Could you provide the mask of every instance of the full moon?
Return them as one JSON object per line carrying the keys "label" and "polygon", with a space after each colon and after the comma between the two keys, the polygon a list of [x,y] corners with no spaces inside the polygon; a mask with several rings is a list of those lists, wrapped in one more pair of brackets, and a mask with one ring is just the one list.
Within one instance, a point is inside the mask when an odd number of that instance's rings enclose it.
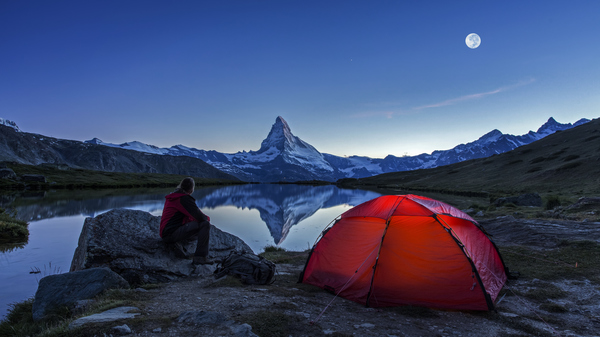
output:
{"label": "full moon", "polygon": [[474,33],[472,33],[468,35],[465,40],[466,45],[470,48],[473,49],[477,48],[480,44],[481,43],[481,39],[478,34]]}

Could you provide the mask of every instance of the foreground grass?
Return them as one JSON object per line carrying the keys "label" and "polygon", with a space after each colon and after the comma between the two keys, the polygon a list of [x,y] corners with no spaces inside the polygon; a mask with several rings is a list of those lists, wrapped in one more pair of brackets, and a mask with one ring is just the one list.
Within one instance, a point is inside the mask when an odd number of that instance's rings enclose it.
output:
{"label": "foreground grass", "polygon": [[[68,169],[63,169],[50,165],[37,165],[37,166],[14,163],[10,163],[5,166],[10,168],[18,175],[44,175],[47,181],[46,183],[27,182],[27,185],[22,182],[12,181],[4,179],[0,179],[0,190],[21,189],[29,188],[40,189],[71,189],[94,188],[128,188],[151,187],[169,187],[176,186],[186,175],[180,175],[163,174],[153,173],[131,173],[109,172],[70,168]],[[215,185],[243,183],[239,181],[193,177],[197,185]]]}
{"label": "foreground grass", "polygon": [[536,251],[524,246],[513,246],[500,248],[500,251],[507,266],[512,270],[519,271],[522,277],[530,279],[538,279],[548,281],[553,281],[565,279],[580,280],[586,278],[594,282],[600,283],[600,245],[593,241],[563,241],[557,249],[550,250]]}
{"label": "foreground grass", "polygon": [[[507,316],[492,312],[466,312],[459,314],[472,317],[474,322],[482,319],[519,332],[518,334],[506,334],[506,336],[549,336],[553,335],[539,327],[540,317],[559,331],[566,330],[589,335],[589,329],[576,322],[570,323],[573,312],[555,300],[564,300],[574,295],[556,285],[562,281],[589,283],[600,287],[600,243],[589,241],[565,241],[558,248],[541,251],[523,246],[504,246],[499,248],[506,264],[513,271],[519,271],[521,276],[519,281],[522,285],[520,291],[509,289],[509,285],[502,290],[501,296],[505,294],[509,297],[517,296],[530,302],[536,309],[536,313],[514,316]],[[92,326],[84,329],[68,330],[68,324],[78,317],[101,312],[118,306],[136,306],[144,310],[145,305],[151,301],[154,295],[133,290],[112,290],[97,298],[89,307],[78,313],[63,311],[42,322],[33,322],[31,315],[32,299],[14,305],[5,320],[0,323],[0,336],[66,336],[70,337],[101,336],[109,331],[114,324]],[[286,301],[273,304],[268,311],[260,309],[235,317],[236,321],[251,324],[253,332],[262,337],[272,336],[307,335],[322,336],[323,332],[318,324],[313,325],[289,312],[297,309]],[[288,298],[299,296],[307,297],[306,302],[311,304],[311,298],[323,296],[323,290],[313,286],[296,283],[298,274],[279,274],[274,284],[266,288],[270,293]],[[420,320],[439,319],[449,314],[433,309],[407,306],[403,307],[382,308],[378,310],[402,315],[407,320]],[[268,247],[260,255],[274,262],[303,266],[309,252],[289,252],[277,247]],[[161,326],[167,327],[172,325],[176,316],[158,317],[146,316],[126,321],[128,325],[137,331],[145,331],[156,326],[159,320]],[[206,290],[217,287],[230,288],[248,288],[251,292],[253,287],[244,285],[236,278],[228,276],[207,286]],[[332,336],[346,336],[336,332]],[[148,285],[147,287],[159,287],[162,285]]]}
{"label": "foreground grass", "polygon": [[[119,289],[115,290],[110,290],[99,296],[87,307],[80,309],[79,312],[73,312],[66,308],[56,311],[43,320],[37,322],[33,320],[32,312],[33,298],[20,302],[11,304],[8,314],[4,320],[0,322],[0,336],[31,337],[84,337],[97,335],[102,336],[109,328],[100,325],[91,327],[69,329],[69,324],[79,317],[100,313],[113,308],[124,306],[140,306],[144,301],[149,300],[149,296],[145,293],[137,291],[133,289]],[[155,285],[148,285],[148,287],[155,287]]]}

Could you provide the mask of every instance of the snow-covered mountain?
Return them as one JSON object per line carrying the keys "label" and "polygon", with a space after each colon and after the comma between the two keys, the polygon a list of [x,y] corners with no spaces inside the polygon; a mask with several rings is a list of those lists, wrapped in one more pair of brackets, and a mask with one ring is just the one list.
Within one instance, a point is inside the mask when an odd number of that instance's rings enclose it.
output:
{"label": "snow-covered mountain", "polygon": [[157,154],[165,154],[175,156],[188,156],[198,158],[225,172],[229,173],[246,181],[263,182],[310,180],[314,179],[333,181],[339,178],[335,168],[326,160],[325,156],[308,143],[293,135],[286,121],[281,117],[277,117],[266,139],[264,139],[258,151],[244,151],[233,154],[226,154],[215,151],[206,151],[179,145],[168,148],[162,148],[137,142],[129,142],[118,145],[103,142],[96,138],[85,142],[101,145]]}
{"label": "snow-covered mountain", "polygon": [[20,132],[22,132],[21,131],[17,125],[14,121],[8,120],[1,118],[0,119],[0,125],[4,125],[13,128],[15,131]]}
{"label": "snow-covered mountain", "polygon": [[518,136],[503,133],[497,129],[493,130],[474,141],[466,144],[461,144],[451,149],[413,156],[398,157],[390,155],[382,159],[371,158],[362,156],[341,157],[329,154],[320,153],[317,149],[293,135],[287,122],[279,115],[258,151],[239,152],[232,154],[226,154],[215,151],[206,151],[179,145],[168,148],[160,148],[135,141],[118,145],[105,143],[96,138],[85,142],[157,154],[164,154],[176,156],[188,156],[201,159],[219,169],[246,181],[268,182],[285,181],[314,180],[334,181],[341,178],[361,178],[388,172],[404,171],[437,167],[467,160],[486,157],[496,154],[506,152],[540,139],[555,132],[568,129],[589,122],[589,119],[581,119],[575,123],[562,124],[551,118],[536,131]]}

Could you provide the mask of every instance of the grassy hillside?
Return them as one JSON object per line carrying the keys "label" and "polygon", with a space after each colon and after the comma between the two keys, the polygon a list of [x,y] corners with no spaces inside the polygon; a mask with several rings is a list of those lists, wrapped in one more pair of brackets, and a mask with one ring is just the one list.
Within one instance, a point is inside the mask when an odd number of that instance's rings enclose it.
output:
{"label": "grassy hillside", "polygon": [[433,191],[469,194],[515,194],[529,192],[536,192],[542,194],[574,195],[583,196],[600,195],[600,118],[572,129],[555,133],[540,140],[512,151],[486,158],[472,160],[432,169],[389,173],[348,182],[349,185],[366,187],[371,186],[428,191]]}
{"label": "grassy hillside", "polygon": [[[66,168],[59,166],[42,164],[37,166],[20,164],[11,162],[3,162],[4,166],[10,168],[19,176],[26,174],[41,175],[46,177],[47,183],[37,183],[27,182],[27,188],[40,189],[46,189],[50,188],[55,189],[65,188],[69,189],[88,188],[121,188],[144,187],[172,187],[177,185],[186,175],[181,175],[150,173],[130,173],[108,172],[80,169]],[[212,185],[242,183],[243,182],[230,180],[213,178],[205,178],[193,177],[198,185]],[[0,189],[24,189],[26,186],[24,182],[5,179],[0,179]]]}

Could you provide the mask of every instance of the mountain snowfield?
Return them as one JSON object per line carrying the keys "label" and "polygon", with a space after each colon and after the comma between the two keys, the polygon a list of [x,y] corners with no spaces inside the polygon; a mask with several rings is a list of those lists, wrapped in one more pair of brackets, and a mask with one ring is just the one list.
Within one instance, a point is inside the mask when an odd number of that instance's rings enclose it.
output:
{"label": "mountain snowfield", "polygon": [[0,118],[0,125],[4,125],[12,128],[16,131],[18,132],[22,132],[21,131],[17,125],[14,121],[7,120],[2,118]]}
{"label": "mountain snowfield", "polygon": [[362,156],[341,157],[329,154],[321,153],[315,148],[292,134],[291,129],[285,120],[278,116],[267,137],[263,141],[258,151],[245,151],[229,154],[192,148],[181,145],[176,145],[169,148],[162,148],[134,141],[117,145],[103,142],[96,138],[85,142],[162,155],[197,157],[221,170],[246,181],[267,182],[309,180],[320,180],[333,181],[343,178],[361,178],[388,172],[404,171],[437,167],[467,160],[486,157],[512,150],[517,147],[531,143],[555,132],[568,129],[590,121],[582,118],[575,123],[562,124],[551,118],[536,131],[518,136],[503,133],[496,129],[489,132],[475,141],[465,144],[461,144],[449,150],[439,151],[412,156],[398,157],[390,155],[382,159],[371,158]]}

